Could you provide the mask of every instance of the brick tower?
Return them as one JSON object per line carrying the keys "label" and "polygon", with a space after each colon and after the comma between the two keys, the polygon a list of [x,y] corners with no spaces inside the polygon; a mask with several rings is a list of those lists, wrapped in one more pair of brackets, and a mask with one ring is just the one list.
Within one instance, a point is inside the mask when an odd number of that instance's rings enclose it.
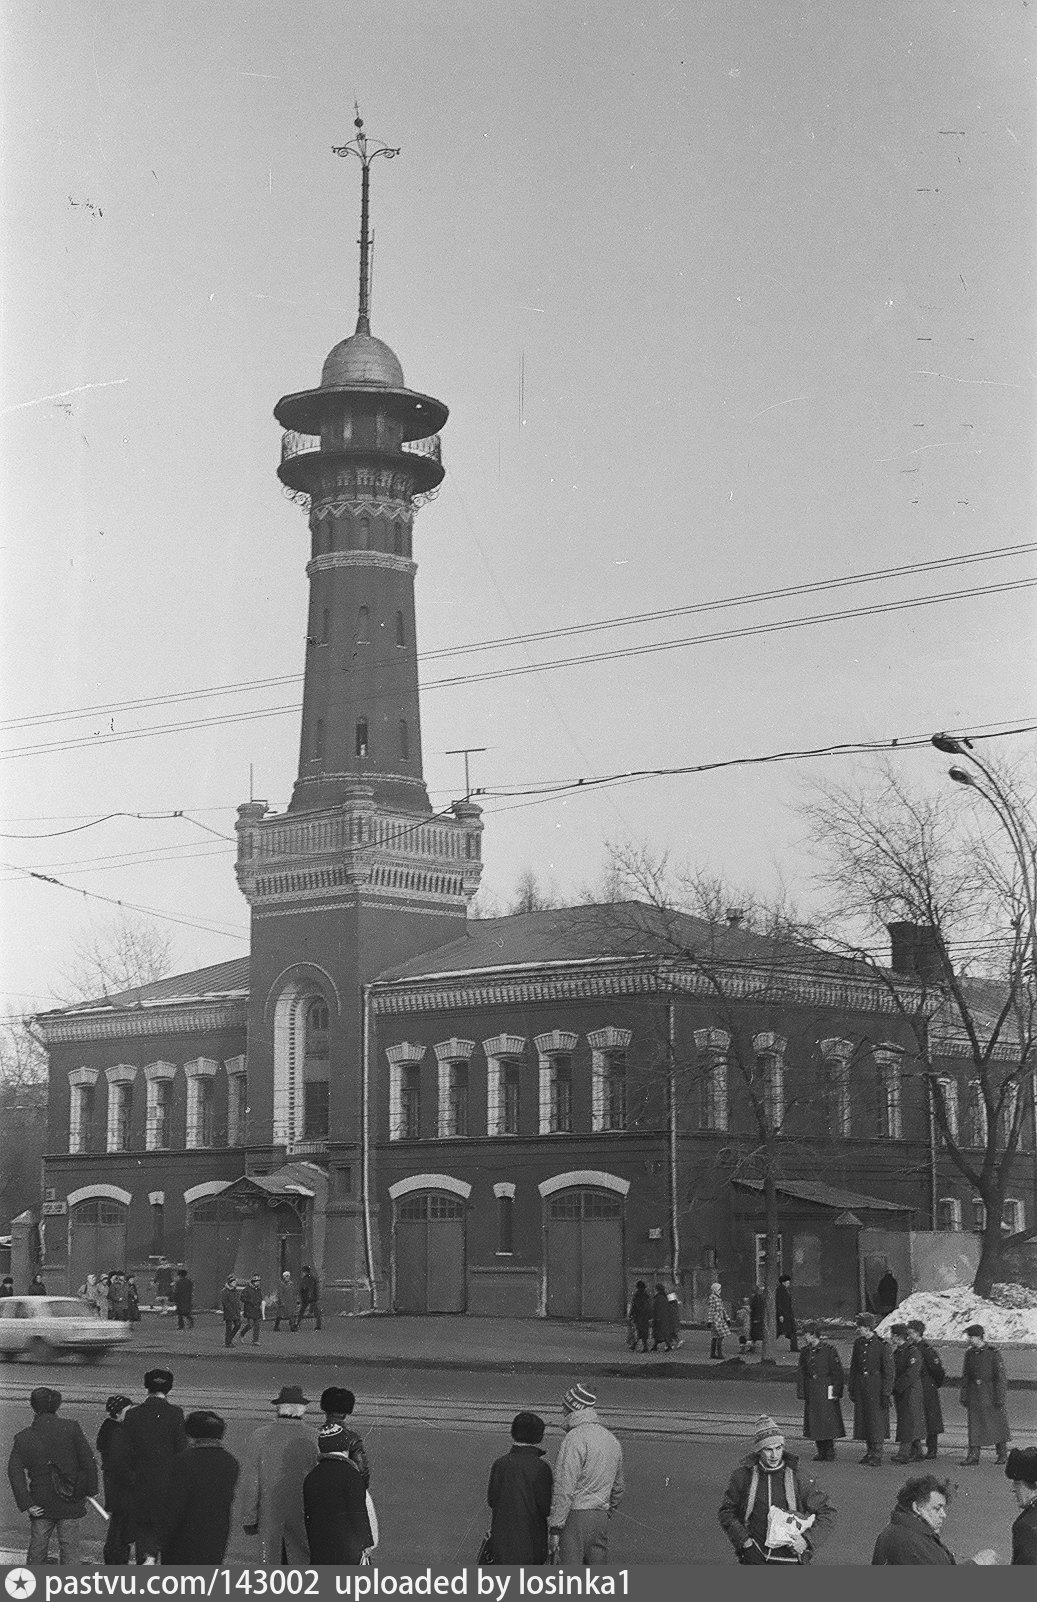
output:
{"label": "brick tower", "polygon": [[284,431],[278,475],[290,496],[308,510],[310,587],[298,777],[286,812],[274,815],[262,800],[238,807],[236,876],[252,910],[248,1045],[250,1162],[300,1159],[329,1166],[330,1186],[323,1267],[330,1299],[348,1305],[353,1288],[378,1275],[364,1193],[378,1132],[372,1121],[369,1081],[379,1068],[364,1058],[363,987],[385,967],[457,937],[480,878],[481,810],[466,799],[434,815],[422,771],[412,543],[415,508],[435,493],[443,478],[439,434],[449,412],[440,400],[407,388],[399,359],[370,329],[369,179],[372,160],[399,152],[369,143],[358,115],[354,140],[334,153],[358,157],[362,171],[359,312],[355,333],[334,346],[324,363],[320,386],[283,396],[273,412]]}

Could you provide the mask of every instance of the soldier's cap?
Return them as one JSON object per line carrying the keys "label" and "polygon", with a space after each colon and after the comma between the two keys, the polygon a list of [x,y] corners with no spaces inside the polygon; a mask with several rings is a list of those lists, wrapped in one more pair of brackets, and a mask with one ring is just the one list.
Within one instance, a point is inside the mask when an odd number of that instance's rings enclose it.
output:
{"label": "soldier's cap", "polygon": [[1012,1482],[1022,1482],[1030,1486],[1037,1486],[1037,1446],[1027,1448],[1014,1448],[1009,1452],[1006,1465],[1006,1475]]}
{"label": "soldier's cap", "polygon": [[925,1322],[919,1319],[907,1320],[907,1325],[908,1329],[919,1334],[924,1334],[925,1328]]}
{"label": "soldier's cap", "polygon": [[968,1337],[975,1335],[983,1338],[985,1335],[985,1329],[983,1325],[975,1323],[966,1327],[964,1331],[965,1336]]}
{"label": "soldier's cap", "polygon": [[907,1336],[909,1333],[909,1327],[907,1323],[899,1322],[890,1326],[890,1334],[897,1336]]}
{"label": "soldier's cap", "polygon": [[156,1368],[146,1372],[144,1376],[144,1386],[147,1391],[159,1394],[166,1394],[173,1388],[174,1378],[172,1372],[167,1369]]}
{"label": "soldier's cap", "polygon": [[867,1312],[862,1312],[857,1315],[855,1319],[856,1327],[874,1330],[876,1323],[874,1315]]}
{"label": "soldier's cap", "polygon": [[33,1412],[39,1414],[53,1414],[57,1412],[61,1404],[62,1398],[60,1391],[47,1387],[36,1387],[30,1394],[29,1401]]}
{"label": "soldier's cap", "polygon": [[320,1407],[326,1414],[344,1416],[352,1414],[355,1406],[355,1396],[353,1392],[345,1388],[329,1387],[322,1392],[320,1399]]}
{"label": "soldier's cap", "polygon": [[105,1404],[106,1413],[115,1420],[124,1409],[133,1405],[132,1399],[121,1394],[117,1393],[108,1397]]}
{"label": "soldier's cap", "polygon": [[223,1438],[226,1427],[224,1419],[213,1410],[205,1409],[190,1412],[184,1421],[185,1432],[190,1439],[197,1440],[219,1441]]}
{"label": "soldier's cap", "polygon": [[818,1321],[814,1320],[804,1320],[799,1325],[800,1334],[820,1336],[820,1325]]}
{"label": "soldier's cap", "polygon": [[273,1399],[271,1405],[277,1406],[282,1405],[310,1405],[310,1399],[305,1397],[300,1386],[283,1386],[279,1396]]}

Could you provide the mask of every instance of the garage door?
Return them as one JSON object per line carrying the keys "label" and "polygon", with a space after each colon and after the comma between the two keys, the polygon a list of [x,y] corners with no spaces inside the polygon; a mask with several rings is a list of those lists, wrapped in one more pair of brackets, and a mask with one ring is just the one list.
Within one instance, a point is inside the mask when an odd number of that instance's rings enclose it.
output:
{"label": "garage door", "polygon": [[394,1303],[396,1311],[403,1313],[456,1313],[465,1311],[465,1203],[455,1195],[438,1192],[426,1192],[405,1197],[397,1203],[394,1231]]}
{"label": "garage door", "polygon": [[69,1291],[75,1295],[91,1273],[95,1275],[126,1267],[126,1233],[128,1208],[122,1203],[105,1199],[81,1201],[71,1209],[69,1217]]}
{"label": "garage door", "polygon": [[625,1311],[625,1286],[623,1260],[623,1200],[614,1192],[574,1189],[560,1192],[548,1198],[546,1212],[547,1315],[557,1318],[611,1320],[622,1318]]}

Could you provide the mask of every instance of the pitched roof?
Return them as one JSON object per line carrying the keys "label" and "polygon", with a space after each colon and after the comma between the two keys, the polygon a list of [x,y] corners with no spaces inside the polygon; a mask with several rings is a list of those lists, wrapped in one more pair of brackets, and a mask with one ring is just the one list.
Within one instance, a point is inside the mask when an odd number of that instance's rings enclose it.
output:
{"label": "pitched roof", "polygon": [[[914,1213],[918,1208],[811,1181],[783,1181],[776,1183],[776,1188],[779,1193],[791,1198],[841,1212],[878,1211],[902,1213]],[[736,1179],[731,1182],[738,1187],[761,1193],[764,1187],[760,1180]]]}
{"label": "pitched roof", "polygon": [[238,1000],[247,996],[249,980],[249,957],[243,956],[226,962],[168,977],[114,994],[79,1002],[68,1008],[56,1009],[46,1016],[75,1016],[79,1014],[124,1010],[194,1001]]}

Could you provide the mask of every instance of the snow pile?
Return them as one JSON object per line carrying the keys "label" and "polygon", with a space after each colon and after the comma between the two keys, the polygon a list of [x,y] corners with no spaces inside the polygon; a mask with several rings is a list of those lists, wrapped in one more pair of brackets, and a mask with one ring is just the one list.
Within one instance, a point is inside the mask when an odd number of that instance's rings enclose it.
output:
{"label": "snow pile", "polygon": [[1004,1305],[1010,1296],[1029,1299],[1033,1294],[1020,1286],[999,1286],[994,1289],[1000,1301],[989,1301],[979,1296],[969,1287],[956,1287],[937,1292],[917,1292],[904,1299],[893,1312],[878,1325],[881,1333],[888,1336],[892,1325],[914,1319],[924,1320],[926,1339],[965,1342],[964,1330],[971,1323],[984,1325],[987,1339],[994,1344],[1037,1345],[1037,1305]]}
{"label": "snow pile", "polygon": [[1037,1309],[1037,1289],[1015,1283],[997,1283],[992,1286],[991,1301],[999,1307],[1019,1309]]}

